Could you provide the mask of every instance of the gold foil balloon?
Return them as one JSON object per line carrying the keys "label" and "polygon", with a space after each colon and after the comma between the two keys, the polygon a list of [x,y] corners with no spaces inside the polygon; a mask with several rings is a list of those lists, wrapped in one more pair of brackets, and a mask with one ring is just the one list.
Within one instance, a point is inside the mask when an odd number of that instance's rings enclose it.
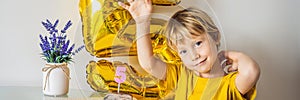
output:
{"label": "gold foil balloon", "polygon": [[166,91],[164,82],[159,82],[159,80],[150,75],[142,75],[138,72],[131,66],[125,63],[119,62],[120,61],[110,62],[106,60],[99,60],[98,62],[92,61],[88,64],[87,69],[87,80],[91,87],[92,88],[97,91],[106,91],[115,92],[117,91],[118,83],[114,81],[116,67],[114,66],[121,66],[126,67],[126,81],[123,83],[121,83],[120,90],[121,94],[122,93],[130,94],[136,98],[143,98],[143,97],[156,99],[160,97],[164,97],[170,91]]}
{"label": "gold foil balloon", "polygon": [[112,47],[113,49],[112,43],[115,37],[117,32],[125,25],[126,25],[131,18],[130,14],[124,9],[118,6],[116,5],[118,5],[115,0],[102,0],[94,1],[94,3],[100,3],[102,8],[101,9],[94,12],[93,13],[92,2],[91,0],[80,0],[80,11],[83,27],[82,26],[84,41],[87,51],[92,55],[99,57],[106,57],[110,54]]}
{"label": "gold foil balloon", "polygon": [[[135,32],[134,28],[135,28],[134,24],[128,26],[128,22],[132,19],[128,11],[122,8],[117,4],[118,0],[97,0],[101,5],[102,9],[93,12],[92,4],[92,0],[80,0],[80,12],[83,25],[83,33],[84,41],[87,50],[90,54],[95,56],[99,58],[108,57],[112,57],[112,51],[116,52],[115,56],[136,56],[136,49],[134,48],[129,51],[123,48],[128,48],[128,45],[124,44],[124,40],[133,43]],[[175,0],[154,0],[152,4],[171,5],[175,5],[181,1]],[[160,22],[153,21],[156,25],[152,24],[151,27],[152,30],[151,33],[158,33],[155,31],[160,31],[162,27],[166,21],[163,22],[159,21]],[[114,39],[118,36],[121,40]],[[126,33],[122,32],[128,30]],[[95,0],[94,3],[97,3]]]}
{"label": "gold foil balloon", "polygon": [[[137,56],[136,50],[135,35],[135,23],[130,15],[128,11],[122,8],[117,4],[118,0],[99,0],[95,1],[89,0],[80,0],[79,6],[82,23],[82,32],[86,49],[91,55],[95,56],[100,59],[113,59],[123,57],[132,57]],[[104,60],[96,61],[90,61],[86,68],[87,77],[87,81],[91,88],[97,91],[102,91],[117,92],[118,84],[114,80],[115,74],[115,70],[117,66],[122,66],[126,67],[126,81],[120,85],[120,92],[132,95],[136,98],[148,98],[152,99],[163,98],[170,93],[172,89],[166,88],[166,85],[164,81],[160,81],[152,76],[144,72],[146,71],[136,70],[142,68],[138,65],[133,65],[125,61],[120,61],[116,60],[112,61]],[[166,43],[166,38],[162,35],[163,29],[167,21],[162,19],[152,18],[150,28],[151,38],[155,56],[168,63],[180,63],[180,60],[177,54],[169,48]],[[161,5],[168,6],[177,5],[181,0],[152,0],[153,5]],[[101,5],[97,8],[93,8],[93,5],[97,3]]]}
{"label": "gold foil balloon", "polygon": [[155,5],[168,6],[173,6],[178,4],[182,1],[180,0],[152,0],[152,4]]}

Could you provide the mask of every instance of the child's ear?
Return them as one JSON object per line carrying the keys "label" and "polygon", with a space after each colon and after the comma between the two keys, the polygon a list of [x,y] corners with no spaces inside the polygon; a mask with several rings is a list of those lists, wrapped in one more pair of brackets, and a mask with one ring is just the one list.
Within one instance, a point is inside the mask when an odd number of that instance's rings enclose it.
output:
{"label": "child's ear", "polygon": [[216,44],[219,48],[220,45],[220,41],[217,41]]}
{"label": "child's ear", "polygon": [[220,44],[221,38],[221,36],[219,32],[218,33],[217,43]]}
{"label": "child's ear", "polygon": [[215,40],[217,47],[219,47],[221,43],[220,44],[221,40],[221,36],[220,32],[215,32],[214,36],[215,34]]}
{"label": "child's ear", "polygon": [[219,44],[220,46],[221,36],[221,35],[219,31],[215,32],[211,32],[211,34],[213,37],[213,38],[218,46]]}

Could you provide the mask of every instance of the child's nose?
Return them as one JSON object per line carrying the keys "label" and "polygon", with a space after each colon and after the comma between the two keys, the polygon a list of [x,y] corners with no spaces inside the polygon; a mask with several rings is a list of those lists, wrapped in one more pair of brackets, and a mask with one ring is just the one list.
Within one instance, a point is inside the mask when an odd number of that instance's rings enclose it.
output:
{"label": "child's nose", "polygon": [[196,54],[195,53],[192,57],[192,61],[195,61],[199,59],[200,57],[200,55]]}
{"label": "child's nose", "polygon": [[192,50],[191,54],[190,54],[193,62],[194,61],[195,61],[199,59],[200,57],[200,55],[194,50]]}

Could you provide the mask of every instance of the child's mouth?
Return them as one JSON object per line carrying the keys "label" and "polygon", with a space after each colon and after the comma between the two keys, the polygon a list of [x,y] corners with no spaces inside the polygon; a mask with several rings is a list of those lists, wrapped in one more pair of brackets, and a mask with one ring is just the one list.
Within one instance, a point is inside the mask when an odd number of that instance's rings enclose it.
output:
{"label": "child's mouth", "polygon": [[199,63],[195,65],[195,67],[203,65],[207,59],[206,57],[204,60],[203,60]]}

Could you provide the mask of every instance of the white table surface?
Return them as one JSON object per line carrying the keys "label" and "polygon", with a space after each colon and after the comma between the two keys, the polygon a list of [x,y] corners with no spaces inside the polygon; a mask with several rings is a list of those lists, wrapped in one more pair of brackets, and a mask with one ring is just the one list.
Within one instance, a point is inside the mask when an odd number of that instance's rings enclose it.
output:
{"label": "white table surface", "polygon": [[69,91],[67,95],[55,97],[53,96],[47,96],[43,94],[42,89],[41,87],[35,87],[17,86],[0,86],[0,100],[103,100],[103,97],[107,94],[105,93],[97,92],[78,90],[80,89],[69,89]]}

